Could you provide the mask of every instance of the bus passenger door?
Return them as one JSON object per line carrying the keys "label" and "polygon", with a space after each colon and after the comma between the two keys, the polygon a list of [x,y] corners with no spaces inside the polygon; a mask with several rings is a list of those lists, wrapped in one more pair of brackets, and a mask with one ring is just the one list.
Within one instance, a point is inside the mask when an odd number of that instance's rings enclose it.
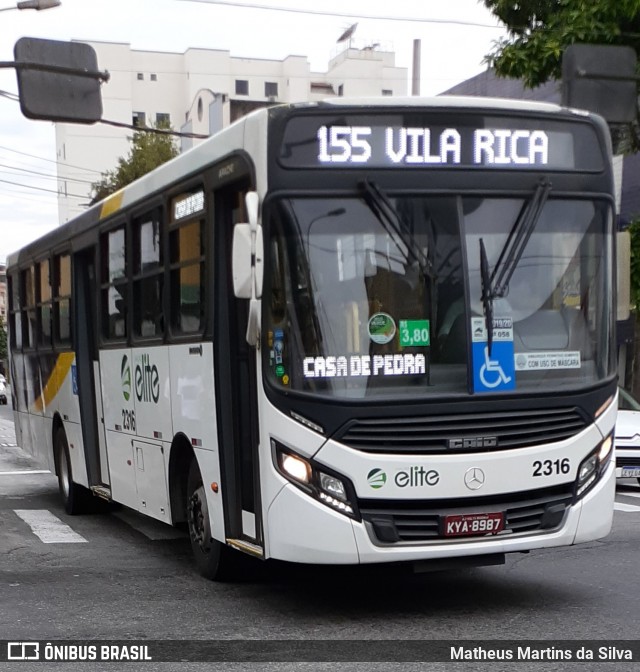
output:
{"label": "bus passenger door", "polygon": [[221,467],[227,486],[223,488],[226,538],[234,545],[260,557],[263,551],[263,540],[259,482],[257,381],[256,350],[247,343],[248,300],[235,299],[231,273],[231,250],[234,224],[246,220],[244,197],[250,187],[249,179],[244,179],[214,191],[214,262],[215,288],[214,349],[216,380],[216,389]]}
{"label": "bus passenger door", "polygon": [[109,486],[109,474],[107,458],[98,350],[96,302],[97,297],[95,249],[92,247],[74,254],[73,263],[73,293],[75,297],[74,324],[76,364],[75,378],[79,400],[84,449],[90,487]]}

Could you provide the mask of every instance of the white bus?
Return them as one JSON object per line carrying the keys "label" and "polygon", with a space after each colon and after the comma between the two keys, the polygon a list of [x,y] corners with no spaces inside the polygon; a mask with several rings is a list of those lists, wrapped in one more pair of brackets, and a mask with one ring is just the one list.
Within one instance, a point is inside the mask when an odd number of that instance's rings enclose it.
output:
{"label": "white bus", "polygon": [[614,192],[608,129],[599,117],[546,104],[442,97],[433,99],[330,100],[324,103],[279,106],[254,112],[10,257],[8,265],[12,381],[18,442],[56,472],[67,513],[80,513],[91,495],[117,502],[169,524],[187,526],[199,571],[212,579],[231,575],[240,551],[258,558],[317,564],[414,563],[415,567],[500,563],[505,554],[586,542],[606,536],[612,524],[615,479],[612,442],[616,411]]}

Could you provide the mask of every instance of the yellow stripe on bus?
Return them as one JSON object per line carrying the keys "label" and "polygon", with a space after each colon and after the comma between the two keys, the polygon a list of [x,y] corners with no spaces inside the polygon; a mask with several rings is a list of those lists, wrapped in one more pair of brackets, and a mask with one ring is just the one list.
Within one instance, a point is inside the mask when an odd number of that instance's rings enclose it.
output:
{"label": "yellow stripe on bus", "polygon": [[109,196],[103,203],[101,209],[100,215],[100,219],[104,219],[115,212],[121,208],[124,192],[121,190]]}
{"label": "yellow stripe on bus", "polygon": [[43,389],[42,393],[35,401],[34,406],[36,411],[41,411],[49,404],[59,391],[72,366],[75,356],[73,352],[61,353],[58,357],[55,365]]}

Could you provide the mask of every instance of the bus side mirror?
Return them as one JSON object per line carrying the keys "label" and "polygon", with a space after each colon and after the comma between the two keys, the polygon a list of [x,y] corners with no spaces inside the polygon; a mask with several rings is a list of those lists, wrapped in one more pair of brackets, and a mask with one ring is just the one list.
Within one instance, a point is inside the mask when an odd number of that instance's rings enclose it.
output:
{"label": "bus side mirror", "polygon": [[232,251],[232,270],[234,294],[237,298],[252,299],[261,299],[263,282],[263,268],[264,250],[262,228],[258,223],[258,210],[259,198],[256,192],[248,192],[245,198],[249,223],[235,224]]}
{"label": "bus side mirror", "polygon": [[235,224],[234,231],[232,253],[232,270],[234,294],[236,298],[248,299],[252,298],[252,282],[251,243],[252,234],[250,224]]}

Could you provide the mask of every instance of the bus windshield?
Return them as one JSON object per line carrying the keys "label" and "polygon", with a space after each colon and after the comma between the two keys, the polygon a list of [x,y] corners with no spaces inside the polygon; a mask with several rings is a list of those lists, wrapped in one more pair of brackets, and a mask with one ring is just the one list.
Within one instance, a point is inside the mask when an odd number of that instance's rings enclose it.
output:
{"label": "bus windshield", "polygon": [[[413,195],[368,197],[366,193],[345,197],[290,197],[272,201],[268,221],[267,276],[263,299],[265,323],[265,368],[268,380],[279,389],[339,398],[404,397],[491,392],[492,382],[480,389],[473,383],[478,367],[475,346],[489,330],[483,303],[482,260],[494,272],[527,203],[527,198]],[[511,383],[495,390],[522,393],[579,388],[612,376],[612,262],[610,206],[598,200],[549,197],[542,205],[502,289],[492,300],[492,336],[512,370],[503,374]]]}

